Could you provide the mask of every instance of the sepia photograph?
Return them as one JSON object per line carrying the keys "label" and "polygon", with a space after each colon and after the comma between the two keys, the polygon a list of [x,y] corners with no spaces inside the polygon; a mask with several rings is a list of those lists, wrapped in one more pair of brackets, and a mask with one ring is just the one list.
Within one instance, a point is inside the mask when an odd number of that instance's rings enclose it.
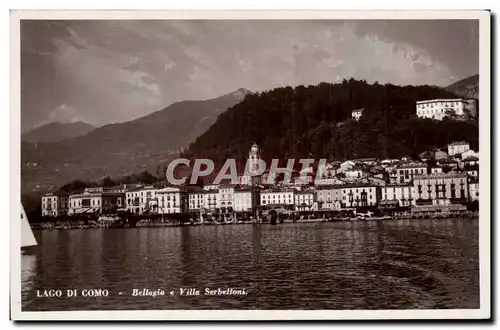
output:
{"label": "sepia photograph", "polygon": [[11,317],[15,320],[107,320],[120,319],[171,320],[418,319],[425,318],[490,319],[490,11],[293,12],[101,12],[11,11],[11,196]]}

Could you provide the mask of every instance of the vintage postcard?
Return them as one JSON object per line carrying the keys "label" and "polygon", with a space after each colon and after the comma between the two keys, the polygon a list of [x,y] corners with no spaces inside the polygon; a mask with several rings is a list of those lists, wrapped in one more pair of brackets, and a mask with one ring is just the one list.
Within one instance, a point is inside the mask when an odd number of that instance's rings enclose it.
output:
{"label": "vintage postcard", "polygon": [[392,319],[490,319],[490,11],[235,11],[12,11],[11,16],[11,319],[16,320],[331,320]]}

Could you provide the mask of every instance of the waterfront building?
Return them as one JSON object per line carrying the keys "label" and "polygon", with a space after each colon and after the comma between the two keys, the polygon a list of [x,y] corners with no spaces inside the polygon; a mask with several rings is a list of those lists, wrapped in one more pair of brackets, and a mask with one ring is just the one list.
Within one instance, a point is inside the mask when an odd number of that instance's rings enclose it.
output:
{"label": "waterfront building", "polygon": [[219,193],[218,189],[214,189],[212,190],[208,190],[204,191],[204,204],[205,210],[210,211],[208,212],[213,212],[217,209],[219,204],[218,199]]}
{"label": "waterfront building", "polygon": [[55,217],[64,215],[68,214],[69,206],[69,198],[67,194],[63,193],[48,193],[41,197],[42,216],[48,216]]}
{"label": "waterfront building", "polygon": [[467,174],[465,173],[450,172],[445,174],[444,173],[424,175],[415,176],[413,184],[414,184],[414,195],[417,200],[417,204],[438,205],[447,205],[455,203],[462,203],[468,199],[469,190],[467,180]]}
{"label": "waterfront building", "polygon": [[361,116],[362,116],[364,110],[363,108],[361,109],[352,110],[352,118],[357,121],[358,121]]}
{"label": "waterfront building", "polygon": [[158,202],[157,189],[152,185],[149,186],[132,188],[126,192],[125,191],[126,210],[132,213],[138,214],[151,213],[158,213]]}
{"label": "waterfront building", "polygon": [[219,186],[217,202],[218,202],[217,208],[220,208],[222,212],[229,211],[230,211],[234,210],[234,194],[235,190],[238,186],[237,185],[229,184],[224,184]]}
{"label": "waterfront building", "polygon": [[454,142],[447,145],[448,151],[448,155],[450,156],[459,155],[470,150],[470,145],[468,142],[460,141],[456,141],[458,142]]}
{"label": "waterfront building", "polygon": [[324,186],[318,187],[317,192],[317,197],[318,205],[320,209],[338,210],[341,208],[342,198],[342,185],[328,185]]}
{"label": "waterfront building", "polygon": [[465,113],[464,112],[466,105],[466,101],[462,99],[435,99],[433,100],[425,100],[416,102],[416,113],[419,118],[428,118],[437,120],[441,120],[447,116],[463,117]]}
{"label": "waterfront building", "polygon": [[316,195],[316,192],[312,190],[305,190],[303,191],[299,191],[295,192],[294,196],[294,200],[295,210],[298,211],[306,211],[317,210],[318,206]]}
{"label": "waterfront building", "polygon": [[189,206],[188,199],[188,195],[186,189],[182,187],[165,187],[155,191],[158,198],[158,213],[165,214],[177,214],[187,212]]}
{"label": "waterfront building", "polygon": [[411,183],[413,180],[415,175],[422,175],[427,174],[427,166],[425,163],[417,162],[410,162],[404,163],[399,165],[396,170],[397,170],[397,183],[401,184],[406,183]]}
{"label": "waterfront building", "polygon": [[381,197],[383,202],[389,204],[396,201],[398,206],[402,207],[414,205],[416,204],[414,196],[414,189],[413,184],[407,183],[400,184],[399,182],[395,184],[390,184],[386,186],[381,188],[382,193]]}
{"label": "waterfront building", "polygon": [[254,212],[256,208],[259,204],[259,194],[257,190],[252,188],[241,188],[234,191],[234,212]]}
{"label": "waterfront building", "polygon": [[193,189],[187,193],[188,195],[188,205],[189,211],[200,211],[206,207],[205,203],[205,199],[206,191],[204,191],[200,188],[201,189]]}
{"label": "waterfront building", "polygon": [[100,187],[96,188],[86,188],[83,193],[69,195],[69,208],[68,215],[83,214],[107,214],[114,213],[120,209],[124,208],[126,204],[125,201],[125,193],[121,192],[108,191]]}
{"label": "waterfront building", "polygon": [[377,206],[381,198],[381,188],[375,185],[367,183],[356,183],[354,184],[347,184],[342,187],[342,201],[343,207],[360,207]]}
{"label": "waterfront building", "polygon": [[294,197],[295,193],[295,189],[290,188],[280,189],[275,188],[275,189],[262,190],[260,194],[260,205],[264,206],[269,205],[274,205],[278,204],[283,205],[287,205],[293,207],[295,202],[295,198]]}

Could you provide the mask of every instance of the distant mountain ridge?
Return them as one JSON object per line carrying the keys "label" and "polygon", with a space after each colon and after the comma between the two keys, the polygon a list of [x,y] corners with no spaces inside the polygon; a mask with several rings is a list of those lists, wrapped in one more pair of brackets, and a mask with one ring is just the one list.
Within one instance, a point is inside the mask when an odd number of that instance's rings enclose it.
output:
{"label": "distant mountain ridge", "polygon": [[479,74],[475,75],[471,76],[456,82],[444,88],[447,90],[459,96],[464,98],[468,98],[479,99]]}
{"label": "distant mountain ridge", "polygon": [[89,180],[101,178],[106,175],[114,176],[128,174],[146,169],[154,171],[160,162],[167,160],[178,155],[182,148],[186,147],[215,123],[219,115],[241,101],[250,92],[245,89],[239,89],[231,93],[213,99],[201,101],[184,101],[175,103],[163,109],[137,119],[128,122],[104,125],[83,136],[78,136],[69,140],[52,143],[39,143],[37,146],[24,141],[21,148],[23,165],[22,172],[22,182],[28,186],[48,184],[58,185],[74,179],[85,179]]}
{"label": "distant mountain ridge", "polygon": [[45,143],[58,142],[70,139],[79,136],[84,135],[97,128],[90,124],[84,122],[78,121],[80,122],[67,123],[57,122],[53,122],[40,126],[22,134],[21,139],[24,141],[34,143]]}

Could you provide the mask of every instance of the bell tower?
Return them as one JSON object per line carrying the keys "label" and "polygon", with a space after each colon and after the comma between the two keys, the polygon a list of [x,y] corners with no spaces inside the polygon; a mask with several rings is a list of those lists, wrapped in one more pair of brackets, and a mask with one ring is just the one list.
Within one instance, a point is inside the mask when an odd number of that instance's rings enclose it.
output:
{"label": "bell tower", "polygon": [[250,173],[254,176],[257,171],[259,167],[258,162],[260,159],[260,154],[258,145],[255,142],[250,149],[249,153],[250,171]]}

